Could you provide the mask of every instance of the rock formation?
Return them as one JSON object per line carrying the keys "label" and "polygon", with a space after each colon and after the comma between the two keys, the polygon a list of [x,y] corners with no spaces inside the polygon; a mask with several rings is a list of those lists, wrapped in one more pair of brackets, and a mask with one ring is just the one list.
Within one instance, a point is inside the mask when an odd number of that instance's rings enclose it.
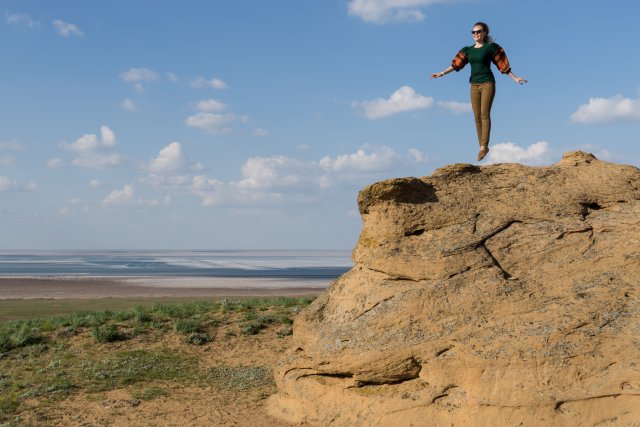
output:
{"label": "rock formation", "polygon": [[354,266],[301,313],[294,326],[295,345],[275,372],[279,392],[268,401],[271,415],[306,425],[363,426],[640,425],[640,168],[604,162],[587,153],[573,152],[551,167],[528,167],[516,164],[500,164],[482,167],[462,163],[441,168],[430,177],[393,179],[374,184],[360,191],[358,202],[364,225],[353,255]]}

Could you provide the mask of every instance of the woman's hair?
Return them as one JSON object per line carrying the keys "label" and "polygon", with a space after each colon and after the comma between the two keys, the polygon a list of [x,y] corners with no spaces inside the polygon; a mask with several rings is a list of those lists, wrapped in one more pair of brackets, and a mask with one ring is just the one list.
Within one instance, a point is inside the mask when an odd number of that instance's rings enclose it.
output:
{"label": "woman's hair", "polygon": [[479,26],[481,26],[486,33],[484,38],[483,43],[489,43],[494,41],[492,37],[489,34],[490,30],[489,26],[486,23],[482,22],[478,22],[474,24],[474,27]]}

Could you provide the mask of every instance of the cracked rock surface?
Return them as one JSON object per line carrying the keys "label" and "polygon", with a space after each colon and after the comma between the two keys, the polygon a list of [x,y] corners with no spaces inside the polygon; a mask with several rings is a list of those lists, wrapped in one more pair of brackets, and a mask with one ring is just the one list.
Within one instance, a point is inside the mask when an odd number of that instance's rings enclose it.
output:
{"label": "cracked rock surface", "polygon": [[374,184],[360,191],[358,199],[364,227],[353,253],[354,267],[304,310],[294,324],[294,345],[275,372],[279,392],[268,401],[271,415],[306,425],[367,426],[480,425],[640,425],[640,168],[598,161],[591,153],[567,152],[557,165],[535,168],[512,163],[481,167],[464,164],[446,166],[428,177],[393,179]]}

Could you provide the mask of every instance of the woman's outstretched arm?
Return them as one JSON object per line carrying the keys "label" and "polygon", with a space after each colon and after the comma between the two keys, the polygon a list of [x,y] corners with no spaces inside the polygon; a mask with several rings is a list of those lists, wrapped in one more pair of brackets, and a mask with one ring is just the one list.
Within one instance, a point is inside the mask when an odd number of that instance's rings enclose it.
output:
{"label": "woman's outstretched arm", "polygon": [[528,82],[526,79],[519,77],[515,75],[510,71],[509,71],[508,75],[517,83],[521,85],[522,85]]}
{"label": "woman's outstretched arm", "polygon": [[451,66],[448,67],[448,68],[441,72],[431,74],[430,78],[438,78],[443,76],[453,71],[455,69]]}

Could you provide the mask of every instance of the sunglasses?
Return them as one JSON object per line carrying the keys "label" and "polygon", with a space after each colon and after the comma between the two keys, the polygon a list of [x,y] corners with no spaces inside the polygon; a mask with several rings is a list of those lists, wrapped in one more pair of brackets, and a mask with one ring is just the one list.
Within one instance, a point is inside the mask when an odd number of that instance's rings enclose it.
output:
{"label": "sunglasses", "polygon": [[473,30],[472,29],[471,34],[479,34],[483,32],[485,30]]}

